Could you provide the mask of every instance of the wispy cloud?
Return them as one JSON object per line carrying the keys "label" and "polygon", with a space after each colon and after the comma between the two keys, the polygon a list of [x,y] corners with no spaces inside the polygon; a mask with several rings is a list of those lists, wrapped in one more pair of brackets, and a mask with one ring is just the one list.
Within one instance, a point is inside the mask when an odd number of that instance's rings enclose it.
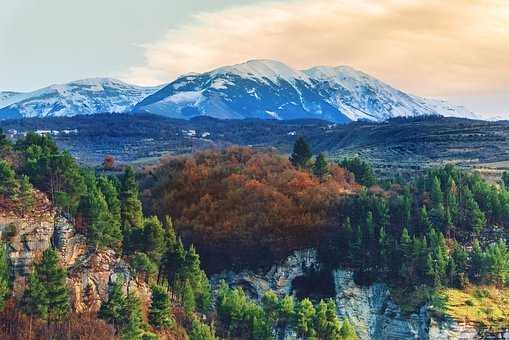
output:
{"label": "wispy cloud", "polygon": [[183,73],[206,71],[222,65],[237,63],[256,58],[276,59],[298,68],[320,65],[350,65],[380,78],[396,86],[420,95],[457,98],[466,98],[473,93],[485,94],[505,92],[509,94],[509,2],[504,0],[297,0],[234,7],[220,11],[196,14],[186,25],[171,29],[163,39],[144,45],[146,64],[130,68],[125,77],[132,82],[150,84],[165,82]]}

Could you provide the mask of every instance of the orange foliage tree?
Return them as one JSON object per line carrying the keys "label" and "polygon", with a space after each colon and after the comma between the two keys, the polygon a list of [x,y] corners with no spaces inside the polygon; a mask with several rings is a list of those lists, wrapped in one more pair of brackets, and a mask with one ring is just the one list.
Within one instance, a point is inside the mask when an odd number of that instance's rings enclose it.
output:
{"label": "orange foliage tree", "polygon": [[349,173],[339,166],[330,165],[331,176],[325,181],[321,181],[308,172],[296,169],[287,159],[273,152],[240,147],[232,147],[222,150],[205,151],[186,158],[175,158],[147,174],[143,183],[145,205],[150,212],[160,216],[172,215],[177,229],[186,241],[192,242],[200,251],[206,267],[211,270],[221,269],[225,264],[242,265],[264,265],[284,256],[293,250],[316,245],[329,221],[331,210],[342,197],[355,191],[358,187]]}

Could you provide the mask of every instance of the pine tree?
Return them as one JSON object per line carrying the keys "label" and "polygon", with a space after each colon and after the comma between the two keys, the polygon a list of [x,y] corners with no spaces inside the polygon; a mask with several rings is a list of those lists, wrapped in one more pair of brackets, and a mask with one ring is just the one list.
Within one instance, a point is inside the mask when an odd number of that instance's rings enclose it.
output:
{"label": "pine tree", "polygon": [[499,240],[498,242],[489,246],[486,250],[484,257],[484,263],[486,267],[487,278],[486,278],[488,282],[493,283],[501,287],[509,282],[509,251],[506,244],[504,240]]}
{"label": "pine tree", "polygon": [[278,322],[277,327],[278,331],[277,333],[282,335],[286,334],[287,330],[295,316],[295,304],[293,296],[286,295],[286,296],[279,300],[278,311]]}
{"label": "pine tree", "polygon": [[180,284],[181,288],[178,290],[181,292],[181,296],[182,304],[187,315],[192,315],[196,308],[196,304],[194,292],[191,283],[187,280]]}
{"label": "pine tree", "polygon": [[308,168],[312,155],[309,146],[303,138],[299,137],[294,145],[293,151],[290,157],[290,161],[295,167],[300,168]]}
{"label": "pine tree", "polygon": [[478,240],[474,240],[471,252],[470,253],[470,266],[469,275],[471,280],[476,283],[481,283],[481,279],[485,271],[485,267],[484,254],[482,250]]}
{"label": "pine tree", "polygon": [[173,222],[170,216],[165,216],[163,224],[164,231],[165,247],[166,248],[170,248],[168,247],[174,248],[176,244],[177,240],[177,238],[175,230],[173,224]]}
{"label": "pine tree", "polygon": [[142,229],[143,225],[142,205],[139,199],[139,190],[132,167],[126,167],[121,183],[122,190],[120,194],[122,206],[121,211],[123,232],[128,234],[133,229]]}
{"label": "pine tree", "polygon": [[149,282],[151,278],[156,274],[157,270],[157,265],[150,258],[147,254],[138,252],[134,254],[134,255],[131,259],[130,264],[137,276],[137,278],[141,278],[145,282]]}
{"label": "pine tree", "polygon": [[6,244],[2,241],[0,241],[0,311],[2,311],[5,305],[5,301],[9,298],[12,288],[12,276],[11,265],[7,248]]}
{"label": "pine tree", "polygon": [[371,246],[374,245],[376,239],[375,236],[375,226],[372,212],[370,211],[367,213],[365,227],[366,225],[366,233],[365,237],[366,243],[366,249],[372,249]]}
{"label": "pine tree", "polygon": [[333,300],[326,301],[321,300],[318,305],[316,309],[315,326],[318,339],[340,339],[340,331],[341,325],[339,321],[336,316],[336,306]]}
{"label": "pine tree", "polygon": [[422,206],[419,212],[419,226],[420,230],[422,233],[426,233],[431,229],[433,228],[433,225],[429,217],[426,206]]}
{"label": "pine tree", "polygon": [[509,188],[509,171],[505,171],[502,175],[502,182],[508,190]]}
{"label": "pine tree", "polygon": [[152,294],[152,299],[149,311],[149,323],[154,327],[160,329],[168,329],[173,325],[174,321],[172,317],[171,303],[168,295],[163,287],[158,285],[154,285],[151,290]]}
{"label": "pine tree", "polygon": [[20,208],[21,215],[24,216],[27,212],[32,210],[35,204],[34,191],[33,187],[30,182],[28,176],[24,175],[19,182],[19,193],[18,197]]}
{"label": "pine tree", "polygon": [[144,250],[150,257],[155,263],[160,263],[165,247],[165,232],[162,226],[157,217],[154,216],[149,218],[145,219],[143,233],[143,244]]}
{"label": "pine tree", "polygon": [[33,316],[38,317],[46,319],[48,315],[48,305],[49,303],[46,288],[39,278],[35,271],[32,271],[27,280],[27,284],[21,302],[21,308],[24,312],[26,314],[30,316],[29,330],[29,334],[31,334],[32,322]]}
{"label": "pine tree", "polygon": [[125,326],[122,330],[122,339],[129,340],[142,340],[145,334],[144,328],[144,324],[140,307],[140,303],[138,298],[133,294],[128,294],[126,300],[126,316],[127,322]]}
{"label": "pine tree", "polygon": [[452,177],[450,177],[448,183],[448,188],[449,188],[446,195],[446,202],[447,210],[449,211],[452,223],[456,224],[458,218],[459,210],[459,204],[457,196],[458,194],[458,189],[456,183]]}
{"label": "pine tree", "polygon": [[279,315],[279,300],[277,296],[274,292],[269,290],[263,295],[261,303],[266,316],[267,320],[270,324],[272,328],[276,328],[278,323]]}
{"label": "pine tree", "polygon": [[190,283],[193,291],[193,295],[195,299],[195,306],[200,312],[205,313],[210,309],[212,301],[211,292],[211,288],[207,277],[204,271],[200,267],[200,259],[193,245],[185,254],[183,266],[179,270],[177,274],[179,280],[182,282],[186,281]]}
{"label": "pine tree", "polygon": [[41,262],[36,265],[36,273],[37,277],[43,285],[47,299],[48,322],[62,320],[69,312],[70,301],[69,298],[69,292],[66,284],[67,272],[60,266],[58,252],[52,248],[48,248],[43,253]]}
{"label": "pine tree", "polygon": [[324,181],[330,174],[327,161],[326,161],[324,156],[321,152],[316,158],[316,159],[313,165],[313,174],[317,177],[322,181]]}
{"label": "pine tree", "polygon": [[208,325],[202,322],[195,318],[193,318],[191,329],[191,331],[189,334],[189,340],[214,340],[218,339],[215,334],[214,326],[212,325]]}
{"label": "pine tree", "polygon": [[463,190],[463,202],[461,218],[462,225],[466,226],[468,229],[478,235],[484,228],[487,222],[484,213],[480,210],[479,206],[475,200],[472,193],[466,186]]}
{"label": "pine tree", "polygon": [[381,270],[384,271],[388,270],[390,267],[392,262],[394,247],[394,243],[391,235],[387,234],[384,227],[381,227],[379,231],[378,246],[380,250],[380,258]]}
{"label": "pine tree", "polygon": [[186,252],[181,240],[182,239],[177,239],[176,243],[174,248],[168,247],[163,257],[162,261],[164,264],[167,281],[170,286],[175,287],[178,280],[185,265],[186,259]]}
{"label": "pine tree", "polygon": [[99,176],[98,181],[97,179],[97,184],[104,197],[111,215],[114,221],[120,225],[121,221],[121,203],[119,198],[119,194],[115,185],[112,180],[105,176]]}
{"label": "pine tree", "polygon": [[296,331],[298,336],[302,338],[311,338],[316,336],[316,332],[314,328],[314,320],[316,315],[316,311],[311,301],[307,298],[305,298],[297,305],[296,318]]}
{"label": "pine tree", "polygon": [[371,165],[365,162],[357,157],[349,159],[345,159],[340,162],[340,166],[341,166],[349,171],[354,174],[356,182],[366,187],[370,187],[376,184],[376,177],[372,168]]}
{"label": "pine tree", "polygon": [[351,324],[348,319],[344,319],[340,332],[341,338],[343,340],[357,340],[358,338],[356,334],[355,330]]}
{"label": "pine tree", "polygon": [[119,221],[115,219],[110,211],[105,197],[98,187],[95,174],[91,172],[84,172],[83,176],[87,189],[86,195],[83,195],[79,205],[78,210],[83,217],[88,228],[88,235],[89,239],[93,245],[100,248],[105,247],[111,247],[119,251],[122,243],[122,236]]}
{"label": "pine tree", "polygon": [[123,281],[117,279],[113,284],[109,292],[108,299],[106,302],[102,303],[100,309],[99,313],[99,317],[105,320],[113,325],[117,333],[124,327],[127,322],[125,313],[127,304],[126,297],[122,291]]}
{"label": "pine tree", "polygon": [[360,226],[357,225],[354,230],[354,234],[350,248],[350,254],[349,259],[352,264],[355,268],[361,268],[364,261],[364,254],[362,244],[363,246],[363,238]]}
{"label": "pine tree", "polygon": [[17,194],[19,185],[15,177],[15,172],[6,160],[0,158],[0,196],[8,197],[12,199],[13,195]]}
{"label": "pine tree", "polygon": [[431,197],[433,206],[437,206],[438,205],[443,204],[443,195],[440,182],[438,178],[439,177],[433,176],[432,180],[431,193]]}

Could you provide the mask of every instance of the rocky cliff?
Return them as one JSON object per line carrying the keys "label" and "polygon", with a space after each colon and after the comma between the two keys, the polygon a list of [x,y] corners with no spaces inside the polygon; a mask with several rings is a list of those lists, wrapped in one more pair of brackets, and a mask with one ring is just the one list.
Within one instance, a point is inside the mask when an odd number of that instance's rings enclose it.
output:
{"label": "rocky cliff", "polygon": [[102,301],[107,300],[109,284],[120,278],[124,281],[124,290],[134,290],[146,306],[150,298],[150,290],[147,285],[135,280],[130,268],[113,250],[109,249],[99,251],[88,247],[85,236],[78,234],[73,225],[64,217],[49,210],[42,215],[21,217],[11,214],[0,214],[0,237],[8,242],[9,252],[15,275],[15,294],[20,295],[23,290],[26,276],[31,272],[34,263],[40,259],[44,251],[52,245],[60,252],[61,263],[69,272],[69,286],[73,305],[76,311],[97,311]]}
{"label": "rocky cliff", "polygon": [[[466,339],[475,339],[479,337],[476,329],[472,326],[459,323],[453,320],[439,321],[432,318],[428,306],[424,306],[416,313],[409,315],[404,314],[391,297],[388,287],[382,283],[377,283],[367,286],[359,286],[354,281],[353,273],[345,270],[334,270],[331,274],[334,289],[331,298],[335,298],[339,317],[348,317],[355,327],[360,339],[371,339],[375,340],[384,339],[396,340],[419,339],[425,340]],[[229,271],[214,276],[210,279],[216,288],[222,279],[232,286],[242,287],[252,298],[260,299],[267,290],[272,290],[280,296],[287,294],[296,294],[295,282],[300,278],[320,270],[320,266],[316,252],[312,250],[305,250],[296,252],[280,263],[273,266],[267,271],[263,272],[244,271],[237,273]]]}

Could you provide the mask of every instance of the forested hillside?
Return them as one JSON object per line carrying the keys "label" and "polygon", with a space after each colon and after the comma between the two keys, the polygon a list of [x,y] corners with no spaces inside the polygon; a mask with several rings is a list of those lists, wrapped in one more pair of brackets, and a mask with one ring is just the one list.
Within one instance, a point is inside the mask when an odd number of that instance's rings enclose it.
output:
{"label": "forested hillside", "polygon": [[[10,244],[23,231],[14,223],[6,225],[0,223],[3,242],[0,255],[0,293],[1,297],[0,332],[2,338],[57,338],[190,339],[240,338],[247,339],[269,339],[282,334],[296,334],[301,338],[317,337],[321,339],[356,339],[355,331],[347,320],[337,317],[334,300],[312,301],[308,299],[297,300],[290,296],[278,296],[268,290],[262,301],[252,301],[239,289],[222,284],[213,296],[210,283],[200,264],[200,256],[191,242],[184,242],[173,226],[172,218],[167,214],[161,218],[143,215],[139,189],[133,169],[128,166],[121,176],[107,175],[93,169],[81,168],[68,153],[60,151],[50,137],[30,134],[13,144],[2,135],[1,146],[0,200],[2,216],[10,216],[10,221],[37,221],[40,206],[44,203],[46,208],[71,220],[76,230],[86,238],[84,254],[69,266],[65,261],[54,235],[49,246],[34,260],[28,273],[24,274],[15,269]],[[309,174],[301,163],[292,165],[273,153],[257,153],[251,150],[234,149],[197,155],[197,164],[191,164],[181,184],[199,188],[200,181],[212,186],[214,177],[203,176],[216,161],[229,159],[235,178],[226,182],[228,190],[253,194],[253,199],[262,198],[269,204],[273,197],[281,197],[291,212],[297,211],[304,220],[298,225],[307,227],[323,221],[322,212],[313,215],[302,207],[323,195],[334,196],[352,192],[356,185],[346,171],[334,166],[329,173],[321,173],[318,166],[314,175]],[[100,258],[105,251],[113,251],[126,266],[123,272],[110,276],[106,297],[97,303],[94,282],[84,282],[83,290],[72,296],[70,287],[76,274],[89,258]],[[265,228],[270,228],[275,212],[267,206]],[[148,304],[138,295],[149,288]],[[246,230],[252,238],[261,230]],[[218,218],[219,231],[227,220]],[[248,176],[260,176],[260,184]],[[220,205],[225,204],[216,197],[209,196]],[[314,199],[298,202],[309,194]],[[294,176],[302,179],[292,184],[291,180]],[[218,177],[225,170],[218,165]],[[242,229],[248,225],[238,222]],[[88,271],[101,270],[88,267]],[[286,172],[286,177],[276,178]]]}
{"label": "forested hillside", "polygon": [[[2,218],[10,223],[0,223],[3,246],[0,256],[1,333],[3,338],[41,336],[91,336],[98,339],[116,337],[131,339],[165,338],[172,339],[211,339],[218,338],[269,339],[292,333],[302,339],[354,339],[357,333],[347,314],[318,291],[326,286],[327,274],[338,269],[354,272],[355,281],[361,286],[382,282],[389,285],[392,297],[405,313],[412,313],[425,305],[438,318],[464,321],[480,329],[495,332],[509,327],[509,320],[504,313],[509,281],[509,251],[506,240],[509,223],[509,173],[505,173],[499,183],[489,184],[477,173],[463,171],[450,165],[406,178],[378,179],[370,165],[359,158],[345,159],[334,165],[322,154],[314,155],[304,139],[298,138],[289,159],[274,152],[237,147],[204,151],[188,156],[169,158],[157,166],[146,167],[139,173],[126,166],[119,176],[97,169],[80,167],[70,153],[59,150],[51,137],[29,134],[13,143],[1,134],[0,189],[0,207]],[[250,298],[252,292],[233,285],[210,283],[207,274],[231,270],[266,268],[303,249],[317,249],[321,272],[291,282],[293,296],[265,290],[259,300]],[[84,249],[70,263],[55,228],[47,247],[28,263],[28,271],[21,272],[19,259],[13,251],[19,239],[29,248],[35,246],[22,226],[11,221],[33,221],[55,215],[66,217],[84,241]],[[105,295],[98,294],[100,287],[91,281],[79,281],[83,289],[76,290],[76,279],[84,274],[80,270],[95,271],[92,263],[107,253],[125,268],[106,277]]]}

